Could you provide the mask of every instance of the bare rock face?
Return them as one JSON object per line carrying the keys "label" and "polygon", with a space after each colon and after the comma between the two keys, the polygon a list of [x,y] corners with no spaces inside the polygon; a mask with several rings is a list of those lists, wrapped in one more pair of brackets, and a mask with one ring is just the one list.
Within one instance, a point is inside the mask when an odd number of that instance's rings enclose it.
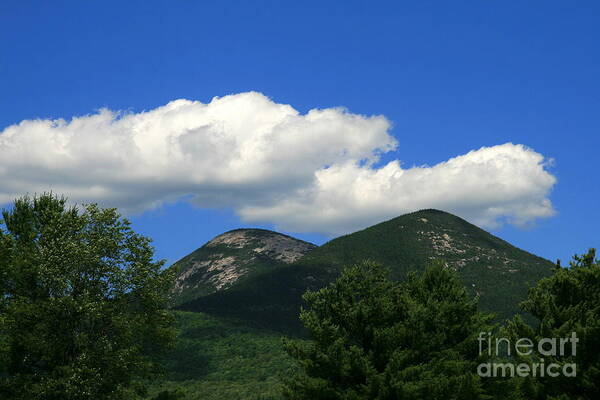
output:
{"label": "bare rock face", "polygon": [[271,231],[259,229],[238,229],[224,233],[214,238],[203,246],[174,264],[172,268],[177,268],[177,275],[174,289],[175,295],[175,303],[180,304],[230,287],[240,279],[291,263],[317,247],[313,244]]}

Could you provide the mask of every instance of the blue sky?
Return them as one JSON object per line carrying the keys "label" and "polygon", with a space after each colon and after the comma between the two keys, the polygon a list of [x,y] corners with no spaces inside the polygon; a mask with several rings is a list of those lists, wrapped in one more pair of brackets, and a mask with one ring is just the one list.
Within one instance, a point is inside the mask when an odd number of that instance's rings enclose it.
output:
{"label": "blue sky", "polygon": [[[440,204],[439,198],[463,199],[465,206],[450,203],[449,207],[517,246],[547,258],[564,260],[591,247],[598,247],[599,197],[597,156],[600,143],[600,24],[600,5],[596,2],[495,2],[470,1],[438,2],[136,1],[7,1],[0,5],[0,132],[0,171],[0,200],[28,191],[67,187],[73,198],[121,206],[129,213],[136,229],[154,238],[158,256],[174,261],[221,232],[241,226],[275,227],[320,244],[333,234],[322,227],[329,223],[339,232],[365,227],[401,209]],[[85,157],[70,164],[55,154],[46,158],[47,145],[38,135],[39,126],[21,121],[84,118],[104,108],[134,116],[183,98],[200,103],[176,103],[193,114],[217,97],[233,95],[223,123],[240,120],[236,110],[246,107],[276,119],[280,104],[291,105],[297,112],[295,126],[276,134],[307,136],[322,128],[327,141],[282,143],[311,159],[336,146],[347,153],[317,160],[327,172],[356,161],[357,166],[330,178],[356,185],[352,173],[373,173],[381,168],[399,160],[403,169],[422,165],[411,187],[406,181],[391,189],[396,194],[429,189],[431,196],[377,212],[383,202],[393,203],[396,197],[385,193],[365,210],[362,196],[349,205],[336,200],[340,215],[304,215],[307,207],[326,207],[322,201],[306,197],[301,204],[294,203],[293,191],[315,189],[306,181],[316,167],[289,180],[264,171],[231,185],[226,168],[214,170],[207,184],[192,180],[170,185],[175,172],[187,176],[186,162],[141,172],[128,180],[108,182],[107,177],[125,163],[110,154],[119,151],[115,141],[98,146],[96,125],[115,127],[114,137],[128,137],[136,123],[117,115],[84,123],[78,145]],[[486,146],[490,151],[458,160],[459,183],[447,180],[448,168],[426,169]],[[302,168],[302,157],[290,164],[270,148],[267,163],[254,166],[293,171]],[[313,109],[328,109],[336,127],[319,125],[303,115]],[[398,145],[365,168],[363,157],[384,147],[393,138]],[[99,179],[97,194],[80,195],[89,179]],[[508,170],[483,170],[481,166],[505,160]],[[252,192],[257,181],[263,183],[271,201]],[[115,193],[131,183],[139,197]],[[375,126],[372,115],[382,115],[390,127]],[[47,135],[63,135],[61,128],[49,122]],[[357,123],[371,134],[347,134]],[[354,152],[346,149],[367,136],[368,142]],[[11,153],[10,140],[17,140],[24,153]],[[463,187],[462,180],[481,173],[481,179]],[[188,174],[204,180],[199,163]],[[200,194],[211,198],[187,203],[188,196]],[[515,192],[512,181],[534,189]],[[9,126],[22,123],[20,127],[9,141]],[[246,134],[224,130],[228,139]],[[509,142],[527,147],[495,147]],[[232,155],[240,149],[234,145],[225,154]],[[521,214],[520,206],[538,210]],[[200,148],[195,157],[210,157]],[[496,186],[476,188],[489,180]],[[474,157],[486,159],[473,167]],[[252,90],[263,95],[239,95]],[[551,201],[553,214],[543,200]],[[431,172],[438,181],[426,180]],[[344,198],[337,191],[331,198]]]}

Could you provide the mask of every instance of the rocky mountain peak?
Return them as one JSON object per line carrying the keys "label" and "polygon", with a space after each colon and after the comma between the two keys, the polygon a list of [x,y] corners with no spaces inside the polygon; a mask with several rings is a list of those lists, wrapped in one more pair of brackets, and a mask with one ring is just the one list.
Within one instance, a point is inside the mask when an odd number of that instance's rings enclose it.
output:
{"label": "rocky mountain peak", "polygon": [[195,251],[173,265],[178,271],[174,289],[178,303],[200,297],[218,291],[226,289],[239,280],[246,277],[255,275],[273,268],[293,262],[318,246],[277,232],[260,229],[236,229],[217,236]]}

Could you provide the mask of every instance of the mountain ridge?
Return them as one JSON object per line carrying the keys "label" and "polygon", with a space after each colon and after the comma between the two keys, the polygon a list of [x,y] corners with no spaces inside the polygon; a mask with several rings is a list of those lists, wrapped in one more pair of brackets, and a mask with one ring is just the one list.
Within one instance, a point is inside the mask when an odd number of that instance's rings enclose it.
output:
{"label": "mountain ridge", "polygon": [[338,237],[311,251],[292,263],[261,271],[248,279],[238,282],[224,290],[180,304],[181,309],[244,319],[251,323],[268,328],[294,332],[301,330],[297,317],[302,304],[301,295],[308,289],[315,290],[334,280],[343,267],[368,259],[381,263],[389,268],[393,279],[403,279],[409,271],[419,271],[435,259],[442,259],[449,267],[457,270],[465,284],[474,296],[478,296],[481,309],[495,313],[500,318],[506,318],[518,312],[518,304],[525,296],[528,288],[540,279],[550,274],[553,263],[516,247],[457,216],[439,210],[427,209],[403,215],[350,234]]}

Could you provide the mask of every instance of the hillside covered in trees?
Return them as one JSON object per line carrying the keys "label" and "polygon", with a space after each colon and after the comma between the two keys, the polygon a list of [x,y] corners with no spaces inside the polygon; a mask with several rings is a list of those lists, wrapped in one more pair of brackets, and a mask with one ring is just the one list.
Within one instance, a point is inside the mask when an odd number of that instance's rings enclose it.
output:
{"label": "hillside covered in trees", "polygon": [[[593,249],[563,267],[525,252],[451,214],[431,209],[412,213],[333,240],[320,247],[274,232],[262,230],[236,230],[223,234],[167,269],[155,259],[149,239],[137,234],[115,209],[103,209],[94,205],[69,208],[65,200],[50,194],[18,200],[10,210],[4,210],[0,231],[0,392],[2,398],[19,400],[234,399],[278,400],[347,399],[482,399],[591,400],[600,396],[600,266]],[[572,341],[572,351],[556,353],[532,344],[554,340]],[[492,352],[494,338],[510,343],[502,352]],[[485,366],[502,365],[502,375],[483,374]],[[521,353],[524,341],[532,343],[529,353]]]}

